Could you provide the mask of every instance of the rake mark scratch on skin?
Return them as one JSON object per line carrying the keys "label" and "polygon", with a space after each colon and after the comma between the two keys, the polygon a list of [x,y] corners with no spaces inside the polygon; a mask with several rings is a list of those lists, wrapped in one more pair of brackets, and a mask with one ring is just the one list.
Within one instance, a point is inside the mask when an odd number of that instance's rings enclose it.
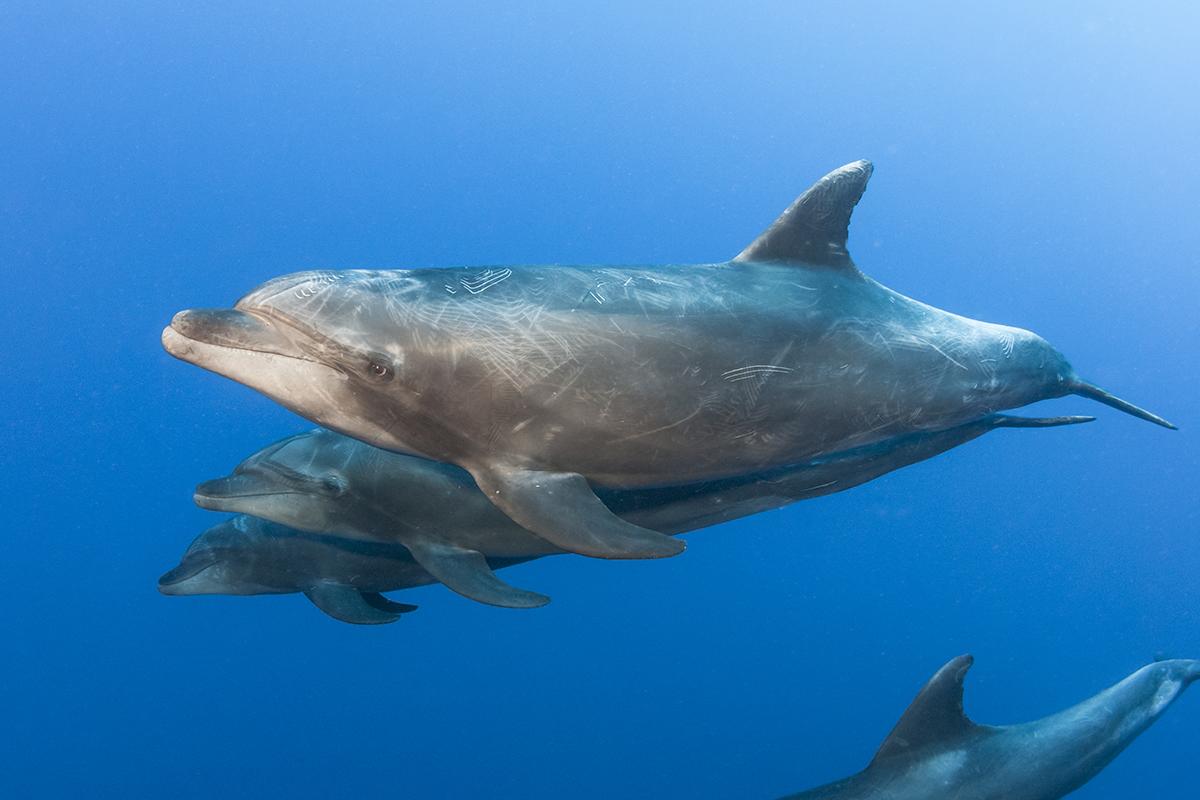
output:
{"label": "rake mark scratch on skin", "polygon": [[792,368],[783,366],[773,365],[750,365],[726,371],[722,374],[722,378],[727,381],[732,382],[745,380],[759,376],[764,376],[772,374],[785,374],[793,372]]}

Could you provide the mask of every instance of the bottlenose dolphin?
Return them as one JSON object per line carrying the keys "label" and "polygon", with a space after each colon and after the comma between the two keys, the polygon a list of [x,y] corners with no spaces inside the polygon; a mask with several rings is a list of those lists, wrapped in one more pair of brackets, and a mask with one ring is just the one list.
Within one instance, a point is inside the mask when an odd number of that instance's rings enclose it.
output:
{"label": "bottlenose dolphin", "polygon": [[845,780],[789,796],[783,800],[1055,800],[1077,789],[1094,777],[1155,721],[1185,689],[1200,676],[1200,660],[1165,660],[1143,667],[1119,683],[1069,709],[1033,722],[999,727],[974,724],[963,713],[963,680],[974,659],[966,654],[950,661],[921,690],[865,770]]}
{"label": "bottlenose dolphin", "polygon": [[167,595],[190,595],[213,594],[244,595],[302,593],[323,612],[340,621],[357,624],[380,624],[393,622],[417,606],[393,602],[379,593],[433,582],[413,560],[406,549],[397,545],[349,541],[301,533],[255,517],[237,516],[216,525],[195,539],[178,565],[158,579],[159,591]]}
{"label": "bottlenose dolphin", "polygon": [[684,543],[617,518],[597,497],[592,488],[639,488],[733,477],[796,463],[909,433],[950,429],[994,412],[1068,394],[1084,395],[1168,428],[1171,424],[1082,380],[1059,352],[1030,331],[963,318],[900,295],[859,272],[846,249],[849,220],[873,170],[869,162],[857,160],[820,179],[733,260],[724,263],[654,267],[530,267],[307,271],[270,280],[238,301],[234,309],[180,311],[163,333],[163,345],[172,355],[251,386],[312,421],[377,446],[455,464],[468,470],[484,493],[513,520],[564,550],[608,558],[662,557],[679,553]]}
{"label": "bottlenose dolphin", "polygon": [[[383,450],[328,430],[316,430],[279,441],[246,458],[229,476],[201,483],[194,496],[201,508],[254,515],[306,532],[403,545],[430,576],[462,595],[484,603],[508,607],[535,607],[550,601],[543,595],[514,587],[497,578],[489,562],[509,563],[564,552],[518,525],[486,499],[465,470],[443,463]],[[1047,427],[1091,421],[1090,417],[1030,419],[997,414],[945,432],[911,434],[820,459],[739,478],[652,489],[600,490],[601,499],[622,519],[664,534],[680,533],[856,486],[893,470],[934,456],[997,427]]]}

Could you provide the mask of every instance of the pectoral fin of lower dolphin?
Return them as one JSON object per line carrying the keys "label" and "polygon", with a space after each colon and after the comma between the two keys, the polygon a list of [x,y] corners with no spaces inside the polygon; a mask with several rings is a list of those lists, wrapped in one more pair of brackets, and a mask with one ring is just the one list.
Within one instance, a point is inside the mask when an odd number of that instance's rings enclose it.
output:
{"label": "pectoral fin of lower dolphin", "polygon": [[550,472],[507,467],[489,467],[470,470],[480,488],[491,501],[517,523],[563,550],[593,557],[616,559],[660,558],[676,555],[686,548],[681,540],[626,522],[615,515],[595,494],[584,477],[578,473]]}
{"label": "pectoral fin of lower dolphin", "polygon": [[419,606],[412,604],[395,602],[378,592],[360,592],[365,602],[373,608],[391,613],[398,614],[410,613],[417,610]]}
{"label": "pectoral fin of lower dolphin", "polygon": [[413,608],[403,604],[393,603],[377,593],[363,593],[353,587],[341,584],[325,582],[315,585],[304,592],[307,598],[318,608],[331,617],[340,621],[353,624],[384,624],[394,622],[399,619],[402,613]]}
{"label": "pectoral fin of lower dolphin", "polygon": [[407,538],[403,542],[418,563],[436,579],[452,590],[470,599],[486,604],[511,608],[529,608],[542,606],[550,602],[550,598],[538,593],[517,588],[499,579],[492,570],[483,554],[478,551],[464,548],[426,538]]}

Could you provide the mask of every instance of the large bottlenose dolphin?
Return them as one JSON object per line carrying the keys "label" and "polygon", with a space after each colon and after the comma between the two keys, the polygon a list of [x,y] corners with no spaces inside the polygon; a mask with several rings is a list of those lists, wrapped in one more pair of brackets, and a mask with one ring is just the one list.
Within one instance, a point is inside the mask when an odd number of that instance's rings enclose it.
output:
{"label": "large bottlenose dolphin", "polygon": [[524,527],[567,551],[609,558],[658,557],[679,553],[682,542],[621,520],[599,501],[592,487],[627,488],[677,484],[749,474],[912,433],[950,429],[993,412],[1068,394],[1087,396],[1162,426],[1171,424],[1082,380],[1063,356],[1039,336],[1022,329],[972,320],[917,302],[882,286],[857,270],[846,248],[849,220],[873,170],[867,161],[856,161],[825,176],[794,202],[770,227],[728,263],[654,267],[529,267],[308,271],[270,280],[238,301],[234,309],[180,311],[162,335],[168,353],[257,389],[308,419],[377,446],[456,464],[468,470],[489,499]]}
{"label": "large bottlenose dolphin", "polygon": [[[485,498],[466,471],[447,464],[383,450],[327,430],[317,430],[275,442],[241,462],[231,475],[202,483],[195,492],[196,503],[205,508],[257,516],[306,532],[403,545],[430,576],[462,595],[484,603],[508,607],[535,607],[550,601],[543,595],[511,586],[497,577],[489,564],[497,560],[507,564],[564,551],[518,525]],[[600,490],[604,503],[626,521],[666,534],[680,533],[857,486],[882,474],[931,457],[999,427],[1047,427],[1091,421],[1090,417],[1031,419],[997,414],[947,431],[911,434],[816,460],[739,478],[652,489]]]}
{"label": "large bottlenose dolphin", "polygon": [[963,678],[973,662],[968,654],[946,663],[919,693],[881,747],[867,769],[847,779],[793,795],[783,800],[1053,800],[1076,790],[1094,777],[1158,718],[1185,689],[1200,676],[1200,660],[1165,660],[1145,666],[1114,686],[1062,712],[1032,722],[1000,727],[974,724],[963,713]]}
{"label": "large bottlenose dolphin", "polygon": [[344,540],[306,534],[254,517],[240,516],[228,519],[201,534],[193,541],[178,565],[159,578],[159,591],[167,595],[195,595],[210,594],[247,595],[304,593],[314,605],[337,620],[355,624],[382,624],[397,621],[402,614],[415,610],[417,606],[393,602],[379,593],[433,582],[402,546]]}

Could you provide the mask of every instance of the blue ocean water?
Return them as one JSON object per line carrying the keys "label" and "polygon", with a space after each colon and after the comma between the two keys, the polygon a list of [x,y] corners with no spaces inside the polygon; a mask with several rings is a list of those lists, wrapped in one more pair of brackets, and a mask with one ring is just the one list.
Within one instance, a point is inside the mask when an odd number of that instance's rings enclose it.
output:
{"label": "blue ocean water", "polygon": [[[449,4],[7,3],[0,17],[0,260],[7,311],[0,317],[5,591],[0,676],[5,722],[2,797],[778,797],[861,769],[922,682],[954,654],[976,654],[965,705],[974,719],[995,724],[1039,717],[1088,696],[1160,654],[1200,658],[1197,417],[1199,108],[1194,4],[1009,4],[989,10],[942,2],[904,10],[889,4]],[[160,597],[154,581],[216,517],[191,505],[191,489],[270,441],[311,426],[248,389],[169,358],[158,334],[179,308],[228,305],[263,279],[302,268],[527,263],[689,263],[732,257],[818,176],[857,157],[873,159],[877,172],[851,226],[850,250],[865,272],[903,293],[965,315],[1034,329],[1056,344],[1090,379],[1181,424],[1174,434],[1073,397],[1036,408],[1100,416],[1090,427],[1002,431],[853,491],[691,534],[686,555],[663,561],[624,564],[564,556],[514,568],[506,577],[555,598],[539,611],[489,609],[434,586],[397,595],[422,607],[395,625],[361,629],[328,620],[300,597]],[[1187,696],[1077,797],[1193,797],[1200,697]]]}

